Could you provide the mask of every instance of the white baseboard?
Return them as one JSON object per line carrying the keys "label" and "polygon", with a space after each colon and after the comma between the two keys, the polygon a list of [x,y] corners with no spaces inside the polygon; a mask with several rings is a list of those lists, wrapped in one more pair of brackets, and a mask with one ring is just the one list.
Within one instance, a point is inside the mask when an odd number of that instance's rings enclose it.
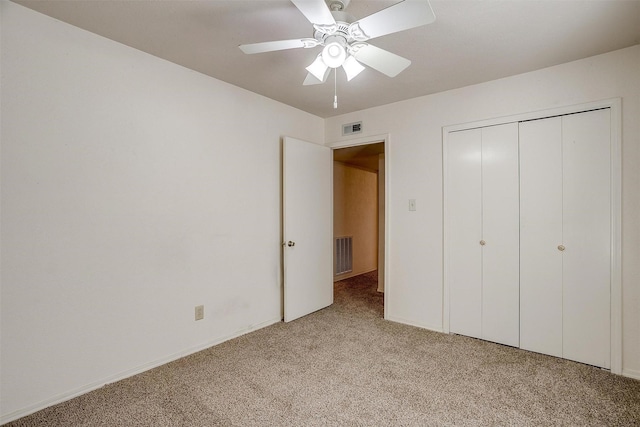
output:
{"label": "white baseboard", "polygon": [[408,325],[420,328],[429,330],[435,332],[443,333],[442,327],[436,327],[419,323],[405,319],[393,316],[385,316],[385,320],[391,321]]}
{"label": "white baseboard", "polygon": [[631,378],[638,380],[640,380],[640,371],[636,370],[624,369],[622,371],[622,376],[628,377]]}
{"label": "white baseboard", "polygon": [[7,423],[31,414],[43,409],[74,398],[100,388],[108,384],[113,383],[168,363],[181,358],[214,346],[235,338],[282,321],[280,317],[266,321],[237,331],[229,335],[224,336],[208,342],[173,354],[119,373],[75,389],[71,390],[5,415],[0,416],[0,425]]}

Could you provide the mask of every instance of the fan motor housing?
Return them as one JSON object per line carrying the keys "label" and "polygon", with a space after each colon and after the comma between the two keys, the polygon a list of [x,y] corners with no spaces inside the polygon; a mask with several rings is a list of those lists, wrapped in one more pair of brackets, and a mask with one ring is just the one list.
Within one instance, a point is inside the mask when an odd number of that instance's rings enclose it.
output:
{"label": "fan motor housing", "polygon": [[337,27],[336,31],[330,34],[324,31],[320,28],[316,28],[314,32],[314,38],[322,44],[324,44],[328,38],[336,36],[344,39],[345,43],[350,43],[354,41],[349,34],[348,31],[350,23],[354,22],[356,20],[352,16],[344,12],[332,12],[333,15],[336,22]]}

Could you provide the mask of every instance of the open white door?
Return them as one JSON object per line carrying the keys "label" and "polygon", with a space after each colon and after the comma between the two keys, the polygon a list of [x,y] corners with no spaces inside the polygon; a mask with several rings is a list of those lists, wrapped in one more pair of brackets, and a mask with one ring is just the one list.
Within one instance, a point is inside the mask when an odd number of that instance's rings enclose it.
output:
{"label": "open white door", "polygon": [[333,283],[332,279],[333,263],[332,243],[333,239],[332,174],[332,154],[330,148],[285,136],[283,150],[283,222],[284,296],[284,321],[288,322],[333,304]]}

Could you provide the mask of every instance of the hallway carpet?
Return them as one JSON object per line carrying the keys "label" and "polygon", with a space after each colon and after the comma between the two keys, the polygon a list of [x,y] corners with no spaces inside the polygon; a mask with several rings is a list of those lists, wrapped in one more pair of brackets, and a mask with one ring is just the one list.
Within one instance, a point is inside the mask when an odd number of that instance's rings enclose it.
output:
{"label": "hallway carpet", "polygon": [[640,381],[621,377],[594,367],[461,336],[447,335],[383,320],[382,295],[376,292],[375,272],[335,283],[335,303],[330,307],[290,323],[280,323],[243,336],[41,411],[10,424],[16,426],[552,426],[621,426],[640,425]]}

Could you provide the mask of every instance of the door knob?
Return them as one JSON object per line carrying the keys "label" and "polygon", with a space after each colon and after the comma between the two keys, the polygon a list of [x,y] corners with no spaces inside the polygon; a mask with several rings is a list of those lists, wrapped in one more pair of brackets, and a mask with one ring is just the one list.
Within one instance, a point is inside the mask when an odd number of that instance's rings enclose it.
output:
{"label": "door knob", "polygon": [[484,246],[486,243],[484,240],[480,240],[480,245]]}
{"label": "door knob", "polygon": [[563,251],[565,250],[565,246],[563,245],[559,245],[558,248],[559,251]]}
{"label": "door knob", "polygon": [[291,247],[295,246],[295,242],[291,241],[288,241],[287,246]]}

